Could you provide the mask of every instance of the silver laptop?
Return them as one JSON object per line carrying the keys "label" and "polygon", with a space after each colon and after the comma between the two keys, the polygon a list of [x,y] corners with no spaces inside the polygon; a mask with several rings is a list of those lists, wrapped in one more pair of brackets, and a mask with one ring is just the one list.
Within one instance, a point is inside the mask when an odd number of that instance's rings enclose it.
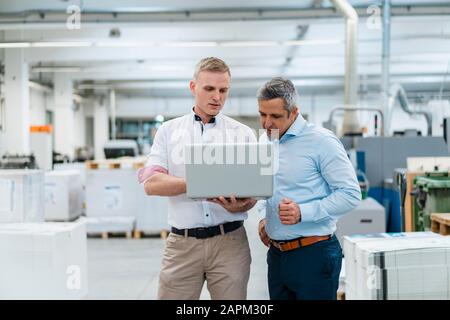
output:
{"label": "silver laptop", "polygon": [[233,144],[190,144],[185,146],[185,167],[187,187],[187,197],[194,199],[201,199],[212,198],[220,196],[229,197],[234,194],[237,198],[245,198],[249,197],[259,199],[264,199],[272,196],[273,192],[273,175],[275,171],[275,164],[274,145],[271,143],[237,143]]}

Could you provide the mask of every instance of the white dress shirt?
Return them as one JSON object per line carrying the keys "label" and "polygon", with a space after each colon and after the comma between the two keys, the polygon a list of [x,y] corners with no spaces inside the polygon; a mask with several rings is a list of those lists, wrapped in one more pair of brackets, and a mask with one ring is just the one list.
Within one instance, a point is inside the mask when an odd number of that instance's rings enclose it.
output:
{"label": "white dress shirt", "polygon": [[[186,144],[197,143],[213,143],[256,142],[256,137],[250,128],[224,115],[219,114],[215,118],[215,122],[206,124],[196,120],[195,114],[192,110],[189,114],[163,123],[158,129],[145,168],[162,167],[172,176],[185,178],[184,148]],[[181,195],[169,197],[168,216],[169,225],[181,229],[213,226],[229,222],[247,219],[247,213],[230,213],[221,206],[204,200],[194,200],[187,198],[186,193]],[[211,181],[212,185],[221,181]]]}

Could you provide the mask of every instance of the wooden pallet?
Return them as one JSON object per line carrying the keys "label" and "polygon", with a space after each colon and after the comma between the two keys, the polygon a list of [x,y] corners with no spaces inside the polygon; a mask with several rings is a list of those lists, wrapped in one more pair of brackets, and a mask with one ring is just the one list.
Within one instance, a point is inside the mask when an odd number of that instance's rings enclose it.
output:
{"label": "wooden pallet", "polygon": [[100,237],[103,239],[115,238],[119,237],[122,238],[131,239],[132,237],[132,233],[131,231],[129,232],[109,232],[93,233],[89,232],[87,235],[91,238],[96,238]]}
{"label": "wooden pallet", "polygon": [[438,233],[442,235],[450,235],[450,213],[432,213],[431,216],[431,227],[433,232]]}
{"label": "wooden pallet", "polygon": [[136,170],[141,168],[145,166],[145,161],[141,158],[121,158],[117,159],[97,160],[90,161],[86,161],[86,168],[90,170],[101,169],[123,169],[132,168]]}
{"label": "wooden pallet", "polygon": [[[135,239],[140,239],[146,236],[154,236],[158,234],[156,233],[149,233],[144,231],[136,230],[133,233],[134,240]],[[160,230],[159,236],[160,238],[166,240],[170,232],[167,230],[162,230],[161,232]]]}

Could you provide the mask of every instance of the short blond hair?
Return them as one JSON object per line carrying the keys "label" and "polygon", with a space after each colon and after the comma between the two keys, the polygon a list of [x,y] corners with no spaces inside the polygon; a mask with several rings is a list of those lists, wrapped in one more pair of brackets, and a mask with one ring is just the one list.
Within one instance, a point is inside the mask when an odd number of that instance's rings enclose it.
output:
{"label": "short blond hair", "polygon": [[227,64],[222,60],[218,58],[214,57],[206,57],[208,58],[204,58],[198,62],[195,68],[194,77],[194,79],[197,79],[198,75],[201,71],[208,71],[213,72],[224,73],[226,72],[231,76],[230,70]]}

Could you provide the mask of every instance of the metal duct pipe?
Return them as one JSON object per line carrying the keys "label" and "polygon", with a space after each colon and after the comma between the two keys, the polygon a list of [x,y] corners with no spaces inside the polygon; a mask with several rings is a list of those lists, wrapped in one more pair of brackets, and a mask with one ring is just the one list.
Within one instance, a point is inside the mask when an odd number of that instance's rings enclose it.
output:
{"label": "metal duct pipe", "polygon": [[397,84],[392,85],[390,90],[388,102],[388,110],[387,108],[388,114],[387,125],[386,130],[390,130],[392,119],[392,111],[396,100],[398,99],[400,105],[403,111],[410,115],[419,114],[424,116],[427,122],[427,135],[430,136],[432,135],[432,113],[429,111],[415,111],[411,110],[407,96],[405,91],[401,85],[397,83]]}
{"label": "metal duct pipe", "polygon": [[344,117],[343,132],[344,134],[351,133],[360,133],[361,129],[359,123],[356,109],[358,97],[357,95],[358,91],[357,57],[357,39],[358,15],[355,9],[345,0],[330,0],[339,11],[341,11],[345,19],[346,25],[346,38],[345,61],[345,82],[344,105],[349,109],[345,111]]}
{"label": "metal duct pipe", "polygon": [[115,140],[116,138],[116,99],[115,90],[113,89],[111,90],[110,91],[110,106],[111,126],[111,140]]}
{"label": "metal duct pipe", "polygon": [[[386,123],[389,118],[389,111],[388,107],[389,99],[390,77],[390,46],[391,34],[390,29],[391,23],[391,5],[390,0],[384,0],[383,13],[383,29],[382,40],[383,38],[382,47],[382,71],[381,75],[382,79],[381,86],[381,103],[383,112],[387,115],[385,121],[382,125],[386,128],[388,124]],[[387,135],[390,133],[386,129],[385,134]]]}

